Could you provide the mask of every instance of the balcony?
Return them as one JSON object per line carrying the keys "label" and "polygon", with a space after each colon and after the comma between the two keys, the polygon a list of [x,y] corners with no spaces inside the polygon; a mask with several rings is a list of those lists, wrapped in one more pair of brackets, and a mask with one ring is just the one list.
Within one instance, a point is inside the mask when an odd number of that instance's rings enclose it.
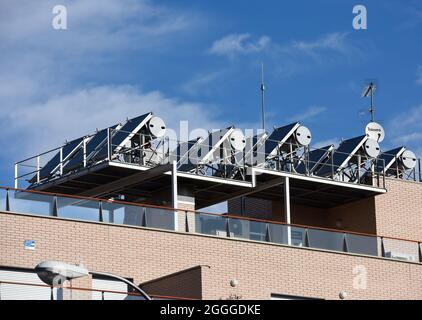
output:
{"label": "balcony", "polygon": [[266,220],[247,218],[225,214],[221,215],[194,211],[130,203],[118,200],[109,200],[65,195],[0,187],[0,208],[7,212],[92,222],[132,226],[217,237],[283,245],[350,254],[369,256],[402,261],[418,264],[422,264],[421,242],[412,240],[336,230],[284,223]]}

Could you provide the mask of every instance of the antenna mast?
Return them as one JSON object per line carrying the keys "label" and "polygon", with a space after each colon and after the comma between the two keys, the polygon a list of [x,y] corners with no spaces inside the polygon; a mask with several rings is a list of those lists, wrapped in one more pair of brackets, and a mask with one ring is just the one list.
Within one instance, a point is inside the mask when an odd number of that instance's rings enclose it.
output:
{"label": "antenna mast", "polygon": [[375,120],[375,114],[374,97],[374,93],[376,89],[376,87],[375,83],[371,81],[367,87],[365,87],[362,97],[368,97],[370,94],[370,106],[369,111],[371,115],[371,122],[374,122]]}
{"label": "antenna mast", "polygon": [[261,92],[261,104],[262,122],[262,129],[265,130],[265,119],[264,102],[264,93],[265,89],[264,82],[264,67],[262,62],[261,65],[261,84],[260,88]]}

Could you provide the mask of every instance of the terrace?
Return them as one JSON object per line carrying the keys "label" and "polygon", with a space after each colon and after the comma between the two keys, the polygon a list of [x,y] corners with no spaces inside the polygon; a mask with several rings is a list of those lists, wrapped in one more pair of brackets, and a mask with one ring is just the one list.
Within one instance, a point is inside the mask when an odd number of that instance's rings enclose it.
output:
{"label": "terrace", "polygon": [[[0,205],[6,213],[41,216],[56,219],[68,219],[76,221],[87,221],[95,223],[118,225],[127,225],[135,227],[206,236],[279,245],[341,253],[350,255],[359,255],[404,261],[408,263],[421,264],[422,260],[421,242],[416,240],[395,238],[378,235],[284,223],[275,221],[248,218],[227,214],[222,215],[190,210],[184,210],[168,207],[131,203],[118,200],[109,200],[36,191],[0,187]],[[402,255],[393,255],[398,251]]]}

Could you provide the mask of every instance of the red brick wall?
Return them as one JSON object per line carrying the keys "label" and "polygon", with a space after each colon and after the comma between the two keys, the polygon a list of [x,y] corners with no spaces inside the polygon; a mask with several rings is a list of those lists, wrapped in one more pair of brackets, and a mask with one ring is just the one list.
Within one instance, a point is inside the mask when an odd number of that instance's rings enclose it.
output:
{"label": "red brick wall", "polygon": [[[272,293],[333,299],[338,299],[339,291],[347,291],[349,299],[422,299],[422,266],[409,263],[320,251],[247,241],[224,239],[199,235],[150,230],[137,227],[127,227],[96,223],[80,222],[67,220],[0,213],[0,265],[31,268],[42,260],[59,260],[69,263],[81,263],[90,270],[109,272],[133,279],[138,284],[198,265],[206,265],[211,266],[202,273],[202,294],[205,299],[226,299],[233,295],[240,296],[244,299],[269,299]],[[355,277],[353,273],[360,266],[364,266],[367,276],[367,289],[362,289],[352,287]],[[36,240],[36,251],[24,250],[23,242],[26,238]],[[239,285],[234,288],[230,286],[230,281],[235,279],[239,281]]]}
{"label": "red brick wall", "polygon": [[422,183],[418,183],[414,182],[395,179],[386,179],[387,194],[375,197],[377,233],[382,235],[416,240],[422,241]]}
{"label": "red brick wall", "polygon": [[146,292],[152,295],[171,296],[198,299],[202,299],[202,268],[210,268],[206,266],[197,266],[192,268],[184,270],[168,275],[164,275],[163,277],[149,281],[140,285]]}

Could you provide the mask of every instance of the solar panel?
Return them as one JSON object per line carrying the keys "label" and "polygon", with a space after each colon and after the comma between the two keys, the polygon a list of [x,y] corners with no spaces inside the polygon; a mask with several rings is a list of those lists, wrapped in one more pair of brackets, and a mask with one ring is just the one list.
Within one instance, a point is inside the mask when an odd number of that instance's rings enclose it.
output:
{"label": "solar panel", "polygon": [[[113,132],[112,133],[112,151],[113,153],[120,148],[129,140],[144,126],[151,116],[151,113],[149,113],[129,120],[119,129]],[[97,161],[103,160],[107,157],[108,153],[108,146],[105,142],[101,147],[92,157]]]}
{"label": "solar panel", "polygon": [[265,142],[265,154],[267,155],[274,154],[279,144],[284,142],[294,133],[295,129],[299,126],[298,122],[281,127],[277,128],[268,136],[268,137]]}
{"label": "solar panel", "polygon": [[380,154],[376,162],[376,164],[377,172],[381,172],[389,170],[394,163],[400,156],[405,150],[405,148],[403,147],[399,147]]}
{"label": "solar panel", "polygon": [[[49,177],[54,170],[57,170],[60,165],[60,151],[58,151],[40,170],[39,175],[40,180],[42,180]],[[77,139],[69,142],[65,145],[63,146],[62,151],[62,160],[66,160],[69,155],[73,152],[74,152],[77,147],[81,145],[83,138],[79,138]],[[35,183],[37,180],[37,175],[34,176],[34,177],[30,179],[29,183]]]}
{"label": "solar panel", "polygon": [[[333,152],[333,156],[332,163],[334,167],[334,172],[338,171],[345,167],[350,159],[365,142],[368,136],[364,135],[343,141],[337,149]],[[333,169],[331,165],[331,160],[328,161],[321,168],[318,172],[318,175],[325,176],[332,173]]]}
{"label": "solar panel", "polygon": [[256,165],[259,159],[259,155],[265,151],[261,150],[265,147],[263,143],[264,143],[266,138],[267,138],[267,134],[266,133],[263,133],[250,137],[246,139],[245,160],[246,164],[251,165]]}
{"label": "solar panel", "polygon": [[[198,144],[198,139],[194,139],[187,142],[181,143],[178,146],[176,150],[177,159],[178,163],[178,169],[182,171],[189,171],[195,168],[195,164],[193,163],[192,163],[190,155],[191,155],[191,151],[193,151],[194,146]],[[194,157],[198,156],[196,154],[192,156]]]}
{"label": "solar panel", "polygon": [[207,161],[212,157],[214,153],[221,145],[224,141],[226,139],[227,139],[234,129],[233,127],[229,127],[229,128],[222,129],[217,131],[215,131],[209,134],[208,137],[198,144],[198,148],[199,148],[201,153],[202,153],[200,157],[198,154],[198,161]]}
{"label": "solar panel", "polygon": [[[99,149],[107,140],[107,136],[108,128],[106,128],[97,132],[86,144],[86,152],[87,160],[94,151]],[[83,166],[84,156],[84,150],[80,149],[76,154],[64,167],[64,171],[67,172],[71,171],[75,169]],[[116,129],[117,125],[110,127],[110,129]]]}
{"label": "solar panel", "polygon": [[296,168],[296,172],[304,174],[307,173],[307,169],[308,169],[308,173],[313,173],[327,158],[331,152],[334,148],[333,144],[325,147],[313,150],[308,153],[308,159],[306,159],[306,160],[308,164],[308,168],[306,168],[306,164],[305,162],[301,162],[299,166]]}

